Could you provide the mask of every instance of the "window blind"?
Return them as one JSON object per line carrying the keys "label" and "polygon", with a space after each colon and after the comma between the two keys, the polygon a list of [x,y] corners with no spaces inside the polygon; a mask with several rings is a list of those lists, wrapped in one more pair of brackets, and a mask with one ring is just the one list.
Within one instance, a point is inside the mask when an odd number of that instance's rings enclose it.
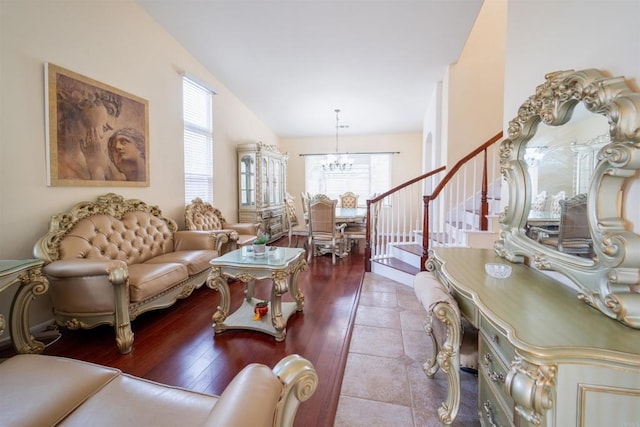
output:
{"label": "window blind", "polygon": [[183,79],[183,107],[184,129],[184,170],[185,204],[189,204],[197,196],[206,202],[213,203],[213,113],[212,109],[213,91],[199,84],[186,76]]}

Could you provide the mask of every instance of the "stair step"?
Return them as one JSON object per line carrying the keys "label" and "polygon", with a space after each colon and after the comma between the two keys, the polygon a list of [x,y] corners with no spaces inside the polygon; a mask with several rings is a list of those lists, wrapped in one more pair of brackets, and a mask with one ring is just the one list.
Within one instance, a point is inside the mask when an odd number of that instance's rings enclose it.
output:
{"label": "stair step", "polygon": [[371,261],[391,268],[393,268],[408,274],[415,275],[420,272],[420,269],[414,266],[404,262],[392,257],[393,258],[387,258]]}
{"label": "stair step", "polygon": [[469,230],[473,229],[472,225],[467,223],[463,221],[446,221],[446,224],[448,224],[457,229],[465,230]]}
{"label": "stair step", "polygon": [[444,233],[440,232],[442,233],[433,233],[429,234],[429,239],[432,241],[442,245],[444,244],[448,244],[452,240],[450,237],[448,233]]}
{"label": "stair step", "polygon": [[418,256],[422,256],[422,246],[418,244],[398,244],[394,246],[399,250],[402,250]]}

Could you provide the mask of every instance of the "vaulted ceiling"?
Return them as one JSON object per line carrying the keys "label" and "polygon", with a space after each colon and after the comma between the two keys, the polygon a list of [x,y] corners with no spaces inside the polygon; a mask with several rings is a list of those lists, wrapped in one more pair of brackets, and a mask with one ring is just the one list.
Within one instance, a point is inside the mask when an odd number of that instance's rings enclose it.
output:
{"label": "vaulted ceiling", "polygon": [[281,137],[330,135],[335,133],[335,108],[341,109],[340,124],[350,126],[340,134],[368,134],[421,132],[427,106],[436,83],[443,78],[447,66],[458,60],[482,4],[481,0],[146,0],[136,0],[147,12],[268,126]]}

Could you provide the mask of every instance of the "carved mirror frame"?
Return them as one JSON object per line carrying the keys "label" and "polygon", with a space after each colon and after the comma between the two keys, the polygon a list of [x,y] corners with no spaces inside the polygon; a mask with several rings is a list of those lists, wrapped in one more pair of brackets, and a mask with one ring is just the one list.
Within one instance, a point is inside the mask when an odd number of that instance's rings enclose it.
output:
{"label": "carved mirror frame", "polygon": [[[497,254],[513,262],[522,262],[527,258],[536,269],[557,271],[569,278],[578,287],[578,297],[606,315],[634,328],[640,328],[640,237],[631,230],[631,225],[623,216],[627,192],[633,179],[637,180],[640,167],[640,94],[631,89],[623,77],[610,78],[596,68],[579,71],[569,70],[546,74],[544,83],[536,88],[535,93],[519,108],[517,117],[509,122],[508,137],[500,144],[501,171],[508,184],[509,201],[500,217],[500,236],[495,245]],[[602,115],[608,120],[610,140],[598,153],[598,161],[590,180],[587,195],[587,216],[595,254],[592,258],[582,258],[545,247],[526,236],[526,226],[532,199],[531,185],[524,157],[527,142],[534,138],[539,122],[551,126],[561,126],[570,120],[574,109],[581,102],[590,113]]]}

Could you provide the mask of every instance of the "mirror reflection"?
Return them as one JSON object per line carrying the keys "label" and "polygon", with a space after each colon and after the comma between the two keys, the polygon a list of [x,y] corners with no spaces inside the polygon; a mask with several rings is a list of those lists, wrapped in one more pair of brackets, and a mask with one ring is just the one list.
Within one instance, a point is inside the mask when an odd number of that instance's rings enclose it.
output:
{"label": "mirror reflection", "polygon": [[590,178],[597,163],[597,152],[610,141],[608,121],[604,116],[587,111],[582,103],[578,103],[570,115],[570,119],[561,126],[550,126],[543,123],[539,124],[533,137],[527,142],[521,155],[527,171],[531,192],[530,208],[527,218],[526,235],[543,246],[565,253],[589,258],[593,257],[593,246],[589,231],[586,204]]}

